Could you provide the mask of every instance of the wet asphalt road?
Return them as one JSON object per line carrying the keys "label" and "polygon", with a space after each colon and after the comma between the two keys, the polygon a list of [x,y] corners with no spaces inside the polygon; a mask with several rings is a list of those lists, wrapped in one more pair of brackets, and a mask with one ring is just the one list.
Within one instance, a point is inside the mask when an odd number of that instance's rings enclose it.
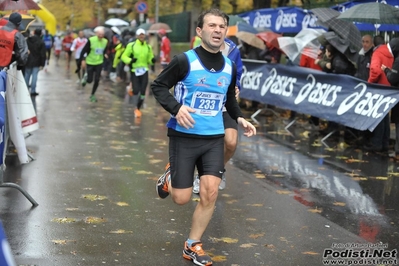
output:
{"label": "wet asphalt road", "polygon": [[[18,265],[62,266],[69,265],[194,265],[181,257],[183,244],[188,234],[192,212],[198,198],[194,194],[192,203],[178,207],[169,198],[160,201],[155,192],[155,183],[168,159],[165,123],[169,115],[157,107],[153,98],[149,96],[141,120],[134,119],[132,108],[118,95],[124,92],[124,85],[117,86],[103,81],[97,93],[98,103],[89,103],[91,84],[83,90],[76,84],[76,78],[72,70],[69,75],[63,66],[57,67],[52,64],[48,73],[39,72],[38,95],[34,100],[40,125],[40,129],[27,139],[27,147],[36,160],[20,166],[16,156],[8,155],[5,181],[19,183],[40,205],[34,208],[20,192],[11,188],[0,188],[0,216]],[[319,143],[320,136],[304,130],[300,123],[292,128],[293,134],[288,136],[279,117],[259,115],[259,135],[250,139],[242,136],[235,156],[227,165],[227,188],[220,192],[213,218],[202,240],[205,248],[213,258],[215,265],[322,265],[323,251],[336,243],[387,243],[389,250],[398,247],[398,192],[399,164],[384,156],[364,153],[354,147],[345,147],[331,140],[329,149]]]}

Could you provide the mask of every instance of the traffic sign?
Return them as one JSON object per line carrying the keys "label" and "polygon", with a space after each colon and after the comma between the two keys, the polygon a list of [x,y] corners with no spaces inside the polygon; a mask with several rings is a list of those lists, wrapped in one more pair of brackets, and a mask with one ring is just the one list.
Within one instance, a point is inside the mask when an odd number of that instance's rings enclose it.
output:
{"label": "traffic sign", "polygon": [[135,6],[137,12],[140,13],[147,13],[148,9],[148,5],[147,3],[143,1],[140,1],[136,3]]}

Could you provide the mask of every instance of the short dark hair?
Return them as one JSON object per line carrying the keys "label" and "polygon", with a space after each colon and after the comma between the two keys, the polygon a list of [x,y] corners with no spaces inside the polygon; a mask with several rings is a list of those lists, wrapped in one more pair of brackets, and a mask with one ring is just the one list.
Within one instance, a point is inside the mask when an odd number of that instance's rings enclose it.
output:
{"label": "short dark hair", "polygon": [[384,37],[380,35],[376,35],[378,36],[374,36],[373,41],[374,46],[376,47],[382,44],[385,44]]}
{"label": "short dark hair", "polygon": [[201,13],[198,18],[197,27],[201,28],[202,29],[204,22],[204,17],[209,14],[222,17],[225,21],[227,26],[228,26],[229,20],[229,16],[225,13],[218,9],[214,8],[211,9],[207,10],[206,10]]}
{"label": "short dark hair", "polygon": [[41,36],[42,34],[42,30],[40,29],[35,29],[34,31],[34,35]]}

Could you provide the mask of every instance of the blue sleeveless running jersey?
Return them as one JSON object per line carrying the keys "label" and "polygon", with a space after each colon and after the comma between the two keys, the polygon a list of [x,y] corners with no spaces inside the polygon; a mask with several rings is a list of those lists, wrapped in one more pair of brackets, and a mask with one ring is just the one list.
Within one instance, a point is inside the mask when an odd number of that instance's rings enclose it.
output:
{"label": "blue sleeveless running jersey", "polygon": [[183,133],[201,135],[215,135],[224,134],[224,126],[223,122],[222,111],[226,98],[226,94],[232,78],[232,61],[223,55],[225,62],[223,69],[217,72],[212,72],[205,68],[200,60],[194,50],[188,50],[185,54],[189,62],[189,68],[188,73],[184,79],[176,84],[174,88],[174,96],[180,104],[192,107],[196,112],[190,114],[195,121],[194,128],[186,129],[178,124],[176,119],[173,115],[168,122],[167,127]]}

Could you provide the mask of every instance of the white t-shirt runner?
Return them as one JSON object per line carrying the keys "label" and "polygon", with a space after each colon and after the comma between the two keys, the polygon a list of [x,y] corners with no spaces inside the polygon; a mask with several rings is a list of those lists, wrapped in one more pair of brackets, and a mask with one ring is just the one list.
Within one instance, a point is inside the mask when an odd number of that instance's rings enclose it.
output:
{"label": "white t-shirt runner", "polygon": [[71,47],[71,51],[75,51],[75,59],[79,59],[81,54],[82,49],[83,49],[87,42],[88,41],[87,38],[83,38],[77,37],[79,38],[75,38],[73,42]]}

